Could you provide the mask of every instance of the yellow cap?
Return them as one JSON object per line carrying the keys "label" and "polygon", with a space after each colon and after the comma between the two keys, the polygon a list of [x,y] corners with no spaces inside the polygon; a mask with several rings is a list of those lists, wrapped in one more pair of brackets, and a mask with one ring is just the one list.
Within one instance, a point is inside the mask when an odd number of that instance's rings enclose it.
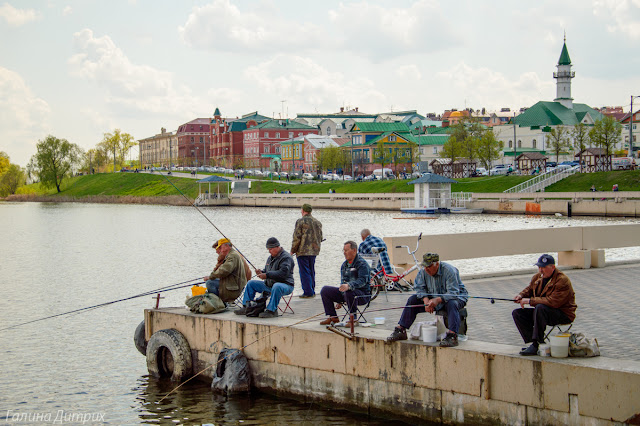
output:
{"label": "yellow cap", "polygon": [[212,246],[216,249],[221,246],[221,245],[226,243],[230,243],[230,240],[226,238],[221,238],[223,239],[220,239]]}

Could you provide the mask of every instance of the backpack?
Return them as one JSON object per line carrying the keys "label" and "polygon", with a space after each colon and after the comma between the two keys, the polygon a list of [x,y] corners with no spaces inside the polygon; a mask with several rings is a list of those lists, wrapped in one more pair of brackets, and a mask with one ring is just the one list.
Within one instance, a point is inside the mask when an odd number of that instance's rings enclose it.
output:
{"label": "backpack", "polygon": [[207,293],[191,297],[187,297],[185,304],[189,307],[191,312],[203,314],[215,314],[226,310],[226,305],[219,297],[212,293]]}
{"label": "backpack", "polygon": [[261,297],[248,303],[246,314],[247,317],[258,317],[260,313],[265,312],[268,298],[268,295],[262,295]]}

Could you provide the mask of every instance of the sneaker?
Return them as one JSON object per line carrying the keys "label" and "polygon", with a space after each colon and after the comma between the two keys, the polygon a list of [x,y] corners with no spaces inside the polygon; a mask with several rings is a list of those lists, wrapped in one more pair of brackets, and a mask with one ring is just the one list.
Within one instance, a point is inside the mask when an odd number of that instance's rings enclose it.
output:
{"label": "sneaker", "polygon": [[297,297],[305,299],[306,298],[315,298],[316,295],[314,294],[310,295],[302,294]]}
{"label": "sneaker", "polygon": [[265,311],[259,314],[258,316],[261,318],[274,318],[278,317],[278,316],[277,312],[272,311],[268,310],[265,310]]}
{"label": "sneaker", "polygon": [[532,344],[529,347],[525,348],[524,348],[518,353],[522,356],[531,356],[538,355],[538,347]]}
{"label": "sneaker", "polygon": [[237,309],[233,312],[237,315],[246,315],[247,311],[248,308],[245,306],[242,307]]}
{"label": "sneaker", "polygon": [[453,347],[458,346],[458,338],[457,333],[447,333],[444,339],[440,342],[439,346],[442,347]]}
{"label": "sneaker", "polygon": [[329,317],[324,320],[320,322],[320,325],[332,325],[339,322],[339,319],[336,317]]}
{"label": "sneaker", "polygon": [[387,342],[393,342],[401,340],[407,340],[407,337],[406,330],[396,327],[391,335],[387,338]]}

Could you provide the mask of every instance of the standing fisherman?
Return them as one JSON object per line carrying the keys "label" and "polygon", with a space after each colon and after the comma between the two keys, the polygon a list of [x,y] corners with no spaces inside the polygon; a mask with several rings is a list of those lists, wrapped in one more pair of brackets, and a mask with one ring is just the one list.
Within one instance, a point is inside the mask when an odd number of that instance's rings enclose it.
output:
{"label": "standing fisherman", "polygon": [[299,272],[303,294],[298,297],[304,298],[311,298],[315,297],[315,261],[316,257],[320,252],[320,246],[323,238],[321,222],[311,215],[312,210],[312,206],[308,204],[303,204],[301,211],[302,217],[296,221],[291,251],[291,255],[296,255],[299,268]]}

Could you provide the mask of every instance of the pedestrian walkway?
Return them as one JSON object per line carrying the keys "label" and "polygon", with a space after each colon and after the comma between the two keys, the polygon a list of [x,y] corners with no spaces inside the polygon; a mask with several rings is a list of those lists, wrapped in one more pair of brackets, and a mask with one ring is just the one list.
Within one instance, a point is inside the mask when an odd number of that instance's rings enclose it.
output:
{"label": "pedestrian walkway", "polygon": [[[635,302],[636,296],[635,287],[640,276],[640,264],[632,264],[585,270],[579,269],[565,271],[572,283],[576,296],[577,310],[572,332],[582,332],[591,337],[597,338],[602,356],[615,359],[640,361],[640,326],[635,320],[640,317],[640,306]],[[512,319],[511,311],[519,306],[514,303],[499,300],[492,305],[489,300],[471,299],[467,305],[468,315],[468,339],[514,346],[514,354],[524,345]],[[478,279],[463,279],[470,295],[503,298],[512,298],[528,285],[532,274]],[[387,329],[390,334],[399,319],[409,293],[388,292],[380,294],[371,304],[365,315],[368,321],[373,323],[375,317],[386,317],[385,325],[373,327]],[[315,299],[298,299],[295,295],[291,303],[296,315],[285,314],[285,318],[303,319],[324,312],[319,294]],[[430,314],[418,315],[417,321],[425,321],[430,318]],[[323,314],[317,318],[317,322],[325,318]]]}

